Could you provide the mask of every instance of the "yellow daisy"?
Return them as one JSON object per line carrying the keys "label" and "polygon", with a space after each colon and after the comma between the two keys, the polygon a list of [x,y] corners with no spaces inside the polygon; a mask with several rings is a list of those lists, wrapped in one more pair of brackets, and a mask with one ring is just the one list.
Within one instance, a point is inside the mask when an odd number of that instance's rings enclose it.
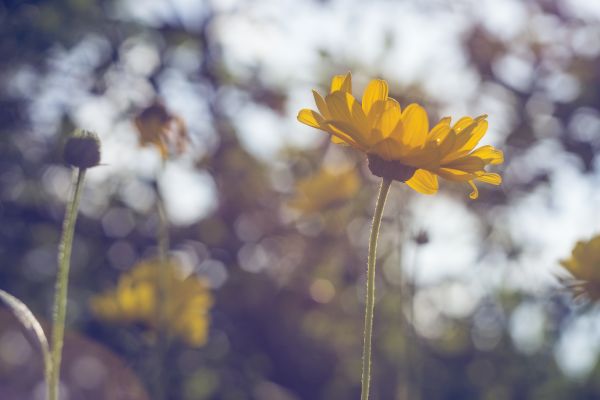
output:
{"label": "yellow daisy", "polygon": [[[184,274],[179,264],[174,259],[165,264],[161,264],[158,260],[144,260],[135,265],[132,269],[121,276],[116,288],[95,296],[90,301],[92,312],[99,318],[112,323],[139,324],[154,332],[163,329],[180,338],[191,346],[198,347],[204,345],[208,337],[209,321],[209,311],[213,303],[213,298],[205,281],[193,275],[189,276]],[[161,285],[159,279],[166,278],[164,299],[160,299]],[[160,319],[161,300],[163,304],[165,315],[163,320]]]}
{"label": "yellow daisy", "polygon": [[438,189],[438,176],[448,180],[468,183],[473,190],[470,196],[473,200],[479,196],[475,180],[498,186],[501,182],[500,174],[484,171],[488,164],[499,164],[503,162],[503,152],[489,145],[474,149],[487,130],[486,114],[475,118],[463,117],[452,126],[450,117],[442,118],[430,131],[427,112],[419,104],[411,104],[403,110],[398,102],[388,96],[388,84],[382,80],[372,80],[365,89],[361,103],[352,95],[351,74],[335,76],[332,80],[329,94],[323,97],[317,92],[313,92],[318,111],[303,108],[298,115],[298,120],[305,124],[325,131],[331,135],[334,143],[348,145],[368,155],[370,170],[377,176],[404,182],[417,192],[425,194],[435,194]]}
{"label": "yellow daisy", "polygon": [[[354,169],[350,169],[345,171],[332,171],[324,168],[319,170],[316,174],[309,176],[297,182],[296,187],[296,195],[287,203],[290,207],[306,213],[313,213],[321,211],[325,209],[339,205],[355,196],[360,187],[360,177]],[[333,186],[337,190],[330,190]]]}
{"label": "yellow daisy", "polygon": [[575,246],[569,259],[561,260],[560,264],[572,275],[573,279],[566,281],[567,286],[572,290],[576,298],[584,296],[594,301],[600,300],[600,234],[587,241],[579,241]]}

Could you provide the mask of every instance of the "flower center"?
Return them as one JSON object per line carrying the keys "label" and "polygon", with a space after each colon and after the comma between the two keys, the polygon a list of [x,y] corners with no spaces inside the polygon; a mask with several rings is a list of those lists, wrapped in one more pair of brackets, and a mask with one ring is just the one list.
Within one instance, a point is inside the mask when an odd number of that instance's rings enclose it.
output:
{"label": "flower center", "polygon": [[412,177],[416,171],[415,167],[405,165],[399,161],[388,161],[374,154],[369,154],[368,157],[369,164],[368,165],[370,170],[375,176],[404,182]]}

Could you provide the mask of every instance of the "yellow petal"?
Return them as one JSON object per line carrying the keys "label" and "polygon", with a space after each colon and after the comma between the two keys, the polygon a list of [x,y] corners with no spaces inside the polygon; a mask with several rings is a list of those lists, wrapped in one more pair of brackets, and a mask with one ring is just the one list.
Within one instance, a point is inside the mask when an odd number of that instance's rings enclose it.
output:
{"label": "yellow petal", "polygon": [[489,145],[487,145],[479,148],[469,154],[471,156],[478,157],[482,159],[486,164],[490,164],[494,165],[503,163],[504,159],[503,152]]}
{"label": "yellow petal", "polygon": [[501,176],[499,174],[495,173],[485,173],[483,174],[478,176],[477,179],[478,180],[482,182],[498,186],[499,185],[501,184],[502,180]]}
{"label": "yellow petal", "polygon": [[297,117],[298,121],[312,127],[325,130],[326,129],[323,125],[324,120],[321,115],[314,111],[309,109],[301,109]]}
{"label": "yellow petal", "polygon": [[401,111],[399,103],[392,99],[390,99],[384,102],[384,108],[379,117],[375,123],[375,129],[376,131],[374,140],[376,141],[389,137],[396,127],[401,117]]}
{"label": "yellow petal", "polygon": [[323,98],[319,93],[314,90],[313,91],[313,96],[318,109],[320,114],[322,115],[324,119],[330,119],[330,114],[324,99]]}
{"label": "yellow petal", "polygon": [[418,169],[413,176],[408,180],[405,183],[414,190],[420,193],[425,194],[435,194],[438,190],[438,179],[436,175],[426,170],[422,169]]}
{"label": "yellow petal", "polygon": [[338,91],[327,96],[325,100],[332,120],[343,122],[352,126],[365,137],[368,134],[369,130],[366,117],[358,101],[349,93]]}
{"label": "yellow petal", "polygon": [[473,149],[479,142],[486,132],[488,127],[488,122],[484,119],[479,119],[481,120],[476,119],[477,123],[473,129],[470,137],[464,145],[458,150],[461,151],[469,151]]}
{"label": "yellow petal", "polygon": [[364,142],[361,132],[357,131],[353,125],[349,123],[341,121],[331,120],[323,122],[328,126],[328,132],[335,136],[342,141],[351,146],[361,151],[366,151],[367,147]]}
{"label": "yellow petal", "polygon": [[369,83],[364,92],[362,99],[362,108],[365,114],[368,115],[370,111],[373,104],[378,101],[383,101],[387,99],[388,95],[388,86],[386,82],[382,80],[373,80]]}
{"label": "yellow petal", "polygon": [[429,128],[428,120],[426,111],[422,107],[414,103],[408,106],[402,113],[402,120],[404,127],[403,143],[410,147],[422,147],[425,143],[427,139]]}
{"label": "yellow petal", "polygon": [[457,133],[461,132],[461,131],[472,123],[473,123],[473,119],[470,117],[463,117],[457,121],[453,126],[453,130]]}
{"label": "yellow petal", "polygon": [[432,170],[439,167],[439,163],[440,155],[439,149],[435,146],[426,146],[424,149],[416,151],[410,151],[410,149],[407,151],[406,147],[403,147],[403,154],[400,156],[405,164],[420,168]]}
{"label": "yellow petal", "polygon": [[477,122],[472,122],[472,123],[458,131],[452,128],[452,132],[454,132],[455,139],[452,147],[447,150],[446,154],[441,162],[449,162],[465,156],[469,151],[461,150],[464,146],[470,139],[472,135],[473,130],[477,127]]}
{"label": "yellow petal", "polygon": [[352,115],[350,109],[348,100],[345,92],[336,91],[326,96],[325,101],[331,116],[331,120],[339,121],[347,123],[352,124]]}
{"label": "yellow petal", "polygon": [[[381,115],[388,105],[386,104],[393,99],[387,100],[378,100],[374,102],[371,106],[369,113],[367,115],[367,125],[371,128],[375,127],[376,124]],[[400,108],[400,104],[397,104],[397,107]]]}
{"label": "yellow petal", "polygon": [[337,75],[332,78],[330,89],[330,93],[337,91],[339,91],[351,93],[352,91],[351,77],[351,73],[349,72],[345,75]]}
{"label": "yellow petal", "polygon": [[331,142],[335,144],[346,145],[350,145],[347,142],[334,135],[331,135]]}
{"label": "yellow petal", "polygon": [[397,138],[390,136],[379,141],[369,148],[368,153],[375,154],[388,161],[397,160],[400,153],[402,147],[402,143],[397,140]]}
{"label": "yellow petal", "polygon": [[435,170],[435,173],[443,178],[451,181],[462,182],[466,182],[470,180],[477,178],[475,174],[456,169],[448,168],[445,167]]}
{"label": "yellow petal", "polygon": [[457,135],[453,129],[450,129],[446,134],[444,138],[436,142],[440,153],[440,157],[445,158],[450,154],[455,145],[457,139]]}
{"label": "yellow petal", "polygon": [[453,161],[448,163],[443,164],[444,167],[463,171],[467,172],[472,173],[483,170],[485,166],[485,162],[480,158],[471,156],[467,156]]}
{"label": "yellow petal", "polygon": [[469,195],[470,199],[474,200],[478,198],[479,194],[478,188],[476,186],[472,180],[471,180],[467,182],[472,188],[473,189],[471,193]]}
{"label": "yellow petal", "polygon": [[439,142],[443,141],[450,131],[450,123],[451,119],[449,117],[445,117],[440,120],[434,127],[430,132],[427,140],[432,142],[439,141]]}

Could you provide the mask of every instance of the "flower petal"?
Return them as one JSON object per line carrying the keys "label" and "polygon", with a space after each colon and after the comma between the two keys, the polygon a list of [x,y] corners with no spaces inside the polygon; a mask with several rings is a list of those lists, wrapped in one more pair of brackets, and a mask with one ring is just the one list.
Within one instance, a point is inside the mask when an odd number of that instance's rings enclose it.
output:
{"label": "flower petal", "polygon": [[[353,125],[349,123],[343,121],[331,120],[327,120],[329,121],[324,121],[324,125],[327,125],[328,127],[327,131],[342,141],[351,146],[361,151],[366,152],[368,146],[365,146],[363,137],[361,132],[357,131]],[[335,140],[334,143],[338,143]]]}
{"label": "flower petal", "polygon": [[439,185],[437,176],[429,171],[422,169],[418,169],[413,176],[408,180],[405,183],[414,190],[420,193],[425,194],[435,194],[438,190]]}
{"label": "flower petal", "polygon": [[466,182],[473,179],[477,178],[476,174],[467,172],[461,170],[443,167],[436,170],[434,172],[441,177],[447,180],[459,182]]}
{"label": "flower petal", "polygon": [[349,72],[345,75],[337,75],[332,78],[330,89],[330,93],[338,91],[346,92],[351,93],[352,91],[351,77],[351,73]]}
{"label": "flower petal", "polygon": [[325,99],[332,120],[340,121],[352,124],[352,115],[350,109],[348,100],[345,92],[336,91],[326,96]]}
{"label": "flower petal", "polygon": [[388,86],[386,82],[382,80],[377,79],[371,81],[366,88],[363,94],[362,101],[362,108],[366,116],[370,114],[369,113],[373,104],[378,101],[385,101],[388,96]]}
{"label": "flower petal", "polygon": [[451,119],[449,117],[445,117],[440,120],[432,129],[429,134],[427,140],[431,142],[439,142],[443,141],[450,131],[450,123]]}
{"label": "flower petal", "polygon": [[458,151],[471,151],[479,142],[486,132],[488,127],[488,123],[484,116],[474,119],[477,123],[471,132],[470,137],[467,141]]}
{"label": "flower petal", "polygon": [[466,156],[445,164],[442,166],[449,168],[463,171],[471,173],[474,173],[479,171],[483,171],[485,166],[485,162],[481,159],[477,157],[470,156]]}
{"label": "flower petal", "polygon": [[320,113],[323,117],[325,119],[330,119],[331,117],[326,103],[322,96],[317,92],[313,89],[313,96],[318,109]]}
{"label": "flower petal", "polygon": [[408,106],[402,113],[402,121],[404,125],[404,130],[403,143],[410,147],[422,147],[425,143],[428,137],[429,125],[426,111],[422,107],[414,103]]}
{"label": "flower petal", "polygon": [[468,126],[473,122],[473,118],[469,117],[462,117],[456,122],[452,128],[457,133],[461,132],[462,130]]}
{"label": "flower petal", "polygon": [[477,199],[479,195],[479,193],[478,189],[472,180],[471,179],[468,183],[471,187],[473,189],[471,193],[469,194],[469,198],[473,200]]}
{"label": "flower petal", "polygon": [[380,140],[384,139],[390,136],[398,124],[401,118],[401,111],[400,106],[398,102],[392,99],[389,99],[384,102],[384,107],[379,117],[375,122],[375,127],[376,133],[374,136],[375,143]]}
{"label": "flower petal", "polygon": [[490,164],[494,165],[504,163],[504,157],[503,152],[490,145],[486,145],[479,148],[469,154],[469,156],[480,157],[486,164]]}
{"label": "flower petal", "polygon": [[323,124],[324,120],[322,116],[316,112],[312,110],[308,109],[301,109],[297,117],[298,121],[312,127],[319,129],[326,130],[326,128]]}
{"label": "flower petal", "polygon": [[397,160],[402,147],[402,142],[398,141],[396,137],[390,136],[379,141],[373,145],[369,147],[368,153],[376,155],[388,161]]}
{"label": "flower petal", "polygon": [[498,186],[499,185],[501,184],[502,180],[501,176],[499,174],[495,173],[485,173],[483,174],[478,176],[477,179],[478,180],[482,182]]}

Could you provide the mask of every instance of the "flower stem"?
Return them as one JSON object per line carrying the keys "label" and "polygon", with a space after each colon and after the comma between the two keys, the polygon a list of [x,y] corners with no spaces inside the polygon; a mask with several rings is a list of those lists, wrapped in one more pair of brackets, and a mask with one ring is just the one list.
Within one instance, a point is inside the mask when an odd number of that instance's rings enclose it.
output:
{"label": "flower stem", "polygon": [[373,325],[375,298],[375,273],[376,251],[377,242],[385,203],[392,180],[384,178],[381,184],[374,214],[373,219],[369,245],[367,272],[366,313],[365,311],[364,334],[362,369],[362,385],[361,400],[368,400],[371,371],[371,348]]}
{"label": "flower stem", "polygon": [[58,270],[55,291],[52,332],[51,363],[50,377],[47,383],[48,387],[48,396],[49,400],[58,400],[59,394],[60,370],[64,337],[66,314],[68,285],[68,281],[70,266],[70,262],[74,232],[86,169],[78,169],[74,170],[74,177],[75,185],[71,199],[68,203],[63,223],[58,255]]}
{"label": "flower stem", "polygon": [[157,336],[157,343],[155,351],[155,359],[156,377],[154,398],[159,399],[165,399],[166,397],[168,380],[165,374],[164,366],[167,360],[169,336],[168,329],[168,317],[170,296],[168,290],[168,273],[167,268],[170,268],[168,257],[168,253],[170,245],[169,230],[168,221],[164,201],[157,185],[156,191],[157,195],[157,208],[159,219],[159,225],[157,239],[158,243],[159,269],[157,321],[158,319]]}

